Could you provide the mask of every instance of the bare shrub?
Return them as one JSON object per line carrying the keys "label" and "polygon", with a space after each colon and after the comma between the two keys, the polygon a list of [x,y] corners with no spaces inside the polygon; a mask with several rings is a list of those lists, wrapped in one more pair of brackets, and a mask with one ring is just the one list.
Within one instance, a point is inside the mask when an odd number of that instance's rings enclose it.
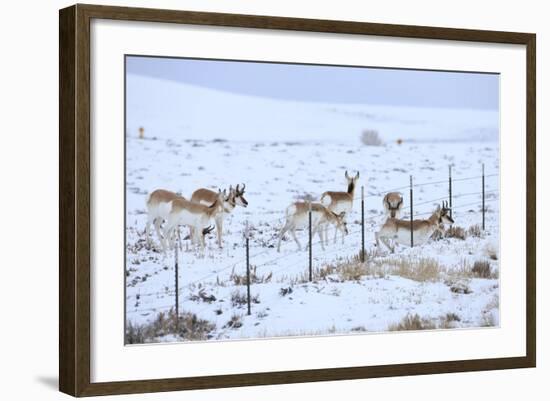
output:
{"label": "bare shrub", "polygon": [[[250,271],[250,283],[253,284],[267,283],[271,281],[273,275],[271,271],[270,273],[263,275],[259,275],[257,272],[257,266],[252,265]],[[247,276],[245,271],[243,274],[236,274],[233,268],[229,278],[236,285],[247,285]]]}
{"label": "bare shrub", "polygon": [[412,315],[408,314],[398,323],[389,325],[388,330],[391,331],[403,331],[412,330],[416,331],[421,330],[431,330],[436,329],[436,325],[432,321],[428,319],[423,319],[417,314]]}
{"label": "bare shrub", "polygon": [[458,279],[460,280],[449,279],[444,282],[449,288],[451,292],[458,294],[462,294],[466,295],[472,293],[472,291],[469,285],[469,280]]}
{"label": "bare shrub", "polygon": [[[232,292],[231,296],[231,300],[232,306],[241,306],[247,304],[247,297],[246,293],[242,293],[238,290],[236,290]],[[259,304],[260,302],[259,298],[259,294],[255,294],[257,295],[251,296],[251,303]]]}
{"label": "bare shrub", "polygon": [[377,130],[367,129],[362,132],[361,137],[361,141],[364,145],[369,146],[379,146],[383,145],[383,143]]}
{"label": "bare shrub", "polygon": [[280,288],[279,293],[279,295],[283,297],[287,295],[292,294],[293,290],[292,287],[286,287],[284,288]]}
{"label": "bare shrub", "polygon": [[128,321],[126,326],[125,341],[126,344],[141,344],[146,342],[144,326],[142,325],[136,325],[129,321]]}
{"label": "bare shrub", "polygon": [[462,227],[458,226],[451,226],[446,230],[445,235],[446,238],[456,238],[461,240],[465,240],[466,238],[466,232]]}
{"label": "bare shrub", "polygon": [[453,313],[448,313],[444,316],[440,320],[439,328],[445,329],[449,329],[456,328],[458,323],[462,320],[461,319],[457,314]]}
{"label": "bare shrub", "polygon": [[476,261],[472,269],[472,273],[477,277],[482,278],[491,278],[491,267],[489,262],[485,261]]}
{"label": "bare shrub", "polygon": [[467,235],[470,237],[476,237],[478,238],[482,236],[482,230],[479,224],[475,224],[477,225],[470,226],[467,231]]}
{"label": "bare shrub", "polygon": [[142,324],[135,324],[131,322],[127,322],[125,337],[126,344],[136,344],[154,342],[159,338],[171,334],[177,336],[184,340],[204,340],[210,337],[209,333],[215,329],[215,324],[207,320],[198,318],[196,314],[185,312],[176,317],[175,310],[171,309],[167,312],[159,312],[153,321]]}
{"label": "bare shrub", "polygon": [[242,322],[242,317],[241,315],[233,314],[230,319],[223,327],[224,328],[229,328],[234,329],[242,327],[243,323]]}
{"label": "bare shrub", "polygon": [[351,328],[351,331],[354,332],[365,332],[367,331],[366,327],[361,325],[362,326],[356,326]]}

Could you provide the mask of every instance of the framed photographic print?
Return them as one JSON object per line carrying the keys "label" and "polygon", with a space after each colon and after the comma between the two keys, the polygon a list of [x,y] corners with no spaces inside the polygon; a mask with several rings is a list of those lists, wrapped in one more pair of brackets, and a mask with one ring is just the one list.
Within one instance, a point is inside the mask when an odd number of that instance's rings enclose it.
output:
{"label": "framed photographic print", "polygon": [[535,268],[535,34],[259,16],[79,5],[60,10],[60,391],[76,396],[131,393],[533,367],[536,359]]}

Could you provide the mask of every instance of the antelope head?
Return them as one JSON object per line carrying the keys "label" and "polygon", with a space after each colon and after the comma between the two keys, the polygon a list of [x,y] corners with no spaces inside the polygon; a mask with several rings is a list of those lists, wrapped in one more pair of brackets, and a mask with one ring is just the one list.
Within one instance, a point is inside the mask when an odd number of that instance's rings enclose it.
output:
{"label": "antelope head", "polygon": [[348,189],[348,193],[352,192],[355,187],[356,183],[356,182],[359,178],[359,172],[357,172],[355,176],[351,176],[351,178],[348,174],[348,172],[346,169],[345,173],[345,177],[347,181]]}
{"label": "antelope head", "polygon": [[243,207],[247,207],[248,203],[248,202],[244,197],[245,188],[245,184],[243,183],[241,188],[240,188],[238,183],[234,191],[234,200],[236,204]]}
{"label": "antelope head", "polygon": [[338,229],[346,235],[348,235],[349,231],[348,233],[347,223],[345,219],[345,212],[342,212],[338,214],[331,211],[332,214],[335,220],[337,229]]}
{"label": "antelope head", "polygon": [[441,224],[454,224],[454,220],[452,218],[449,213],[451,210],[448,206],[448,202],[444,201],[441,206],[438,205],[436,212],[438,219],[438,223]]}
{"label": "antelope head", "polygon": [[403,198],[401,194],[397,192],[391,192],[386,194],[383,200],[384,206],[387,212],[388,210],[391,218],[398,218],[399,213],[403,205]]}

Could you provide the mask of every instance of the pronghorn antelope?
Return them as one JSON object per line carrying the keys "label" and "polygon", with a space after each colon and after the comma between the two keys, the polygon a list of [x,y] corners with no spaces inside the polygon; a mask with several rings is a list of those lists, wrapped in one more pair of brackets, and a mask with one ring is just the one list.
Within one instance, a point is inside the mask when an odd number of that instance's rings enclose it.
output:
{"label": "pronghorn antelope", "polygon": [[[223,222],[226,214],[230,214],[237,205],[247,208],[248,202],[244,197],[245,185],[244,183],[241,189],[238,183],[235,189],[230,185],[229,194],[224,200],[223,205],[223,213],[216,214],[215,221],[217,233],[218,244],[221,249],[222,246]],[[209,206],[215,202],[217,198],[217,192],[205,188],[201,188],[192,193],[191,201],[194,202]]]}
{"label": "pronghorn antelope", "polygon": [[[179,198],[184,199],[184,197],[174,192],[162,189],[157,189],[150,194],[147,198],[146,205],[148,213],[148,217],[145,231],[147,244],[151,246],[150,229],[151,224],[154,224],[155,230],[160,243],[162,241],[163,237],[160,229],[163,222],[166,221],[170,213],[172,206],[172,201]],[[208,234],[213,230],[213,226],[205,229],[202,232],[203,236]]]}
{"label": "pronghorn antelope", "polygon": [[160,230],[161,225],[167,218],[171,209],[173,200],[180,198],[184,199],[182,196],[170,191],[162,189],[157,189],[148,196],[146,203],[148,213],[148,217],[146,227],[146,236],[147,244],[151,246],[150,229],[151,224],[154,224],[158,239],[162,243],[162,236]]}
{"label": "pronghorn antelope", "polygon": [[383,199],[383,205],[385,213],[387,217],[395,218],[399,219],[401,214],[401,210],[403,206],[403,198],[401,193],[397,192],[390,192],[385,195]]}
{"label": "pronghorn antelope", "polygon": [[[347,181],[347,192],[329,191],[323,193],[321,197],[321,203],[331,211],[337,214],[345,213],[348,214],[352,211],[356,183],[359,178],[359,173],[358,171],[354,177],[349,177],[347,170],[345,173],[345,177]],[[335,230],[334,242],[336,243],[338,229]],[[342,244],[344,241],[344,236],[342,236]]]}
{"label": "pronghorn antelope", "polygon": [[[337,231],[341,231],[343,236],[348,234],[347,226],[344,218],[345,212],[338,214],[331,211],[320,203],[311,203],[312,217],[312,238],[318,233],[322,249],[324,250],[324,240],[323,236],[324,226],[331,224],[334,225]],[[305,202],[295,202],[286,208],[286,221],[280,233],[277,247],[277,251],[280,252],[280,247],[283,236],[289,230],[298,246],[298,250],[301,250],[301,245],[296,236],[295,230],[298,228],[304,228],[308,226],[309,222],[309,203]]]}
{"label": "pronghorn antelope", "polygon": [[[436,209],[428,219],[422,220],[413,220],[412,225],[414,244],[422,244],[428,241],[428,240],[434,232],[440,230],[440,225],[449,224],[453,224],[454,220],[449,215],[450,210],[448,206],[447,202],[443,202],[442,207],[438,205]],[[395,250],[395,242],[391,247],[389,241],[390,240],[403,245],[410,245],[411,231],[411,222],[408,220],[401,220],[389,217],[386,221],[375,235],[376,240],[376,244],[379,248],[381,241],[393,254]]]}
{"label": "pronghorn antelope", "polygon": [[226,196],[226,191],[219,190],[216,199],[212,205],[208,206],[186,200],[185,198],[179,197],[171,201],[171,208],[166,220],[166,224],[163,230],[164,241],[162,241],[163,249],[166,252],[166,238],[173,240],[173,233],[178,225],[186,225],[191,227],[191,232],[194,237],[194,243],[200,243],[201,251],[204,251],[205,243],[203,235],[198,236],[204,229],[208,227],[211,219],[215,219],[218,214],[223,213],[223,203]]}

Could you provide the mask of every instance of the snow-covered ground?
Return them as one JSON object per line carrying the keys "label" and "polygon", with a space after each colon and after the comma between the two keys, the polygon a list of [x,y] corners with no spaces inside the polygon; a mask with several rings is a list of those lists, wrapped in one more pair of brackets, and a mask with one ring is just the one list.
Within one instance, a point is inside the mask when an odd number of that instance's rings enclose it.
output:
{"label": "snow-covered ground", "polygon": [[[464,118],[481,112],[444,110],[425,110],[418,112],[381,107],[368,109],[361,120],[360,106],[322,106],[323,112],[349,116],[348,122],[340,122],[346,134],[329,136],[336,127],[319,124],[319,136],[277,134],[272,127],[245,127],[240,137],[230,123],[225,134],[222,115],[201,121],[194,113],[187,127],[172,121],[172,131],[158,105],[161,94],[177,100],[179,95],[172,93],[179,85],[130,75],[128,90],[126,225],[126,321],[135,325],[149,323],[174,305],[174,252],[163,253],[145,247],[146,197],[153,189],[162,188],[178,192],[187,198],[199,187],[224,188],[241,183],[246,183],[247,208],[237,207],[224,224],[224,249],[218,249],[214,232],[207,236],[207,248],[203,256],[186,241],[179,257],[179,287],[180,311],[191,312],[215,325],[207,337],[212,340],[262,337],[384,331],[415,314],[439,327],[463,328],[499,325],[499,192],[499,152],[497,140],[488,140],[484,133],[496,131],[493,117],[475,118],[466,124]],[[382,197],[389,190],[400,189],[409,208],[409,175],[413,175],[415,214],[424,219],[448,196],[448,166],[453,165],[453,217],[456,225],[466,229],[481,223],[481,163],[486,171],[486,231],[481,237],[447,238],[411,248],[400,246],[394,256],[384,252],[374,256],[374,233],[382,221]],[[308,251],[299,251],[290,236],[286,235],[279,254],[276,249],[278,234],[284,222],[284,209],[293,202],[308,197],[318,199],[325,190],[346,190],[344,172],[360,172],[353,212],[347,218],[349,233],[344,244],[331,242],[324,250],[315,241],[313,247],[314,281],[308,282]],[[347,261],[358,254],[361,246],[360,189],[363,185],[365,192],[366,246],[369,257],[365,274],[352,278],[338,272]],[[247,221],[250,228],[250,262],[258,280],[251,285],[252,313],[248,317],[245,304],[240,303],[246,292],[246,285],[236,284],[246,271],[243,232]],[[390,266],[403,261],[417,262],[434,260],[441,272],[436,278],[424,280],[401,274]],[[196,99],[209,100],[225,96],[239,100],[236,107],[257,107],[257,99],[247,103],[244,96],[212,94],[210,90],[182,86],[179,91],[191,90]],[[288,108],[279,119],[292,125],[300,112],[314,112],[320,105],[284,105],[281,101],[263,100]],[[360,145],[361,128],[377,128],[387,143],[378,147]],[[478,261],[490,262],[492,278],[477,278],[465,273]],[[186,115],[185,101],[181,100],[169,112],[174,116]],[[304,250],[308,237],[307,231],[298,231]],[[451,135],[438,135],[446,126],[456,129]],[[145,127],[145,139],[137,139],[138,126]],[[153,339],[157,341],[182,340],[169,335]],[[411,115],[425,122],[417,124],[407,120]],[[394,138],[417,138],[396,144]],[[438,115],[432,123],[427,119],[430,113]],[[466,140],[474,132],[478,141]],[[204,135],[197,135],[203,121]],[[456,137],[463,140],[454,142],[445,140]],[[393,123],[384,122],[392,114]],[[275,112],[283,110],[269,104]],[[248,137],[255,128],[257,136]],[[334,268],[325,275],[328,265]],[[448,317],[446,325],[438,324]]]}

